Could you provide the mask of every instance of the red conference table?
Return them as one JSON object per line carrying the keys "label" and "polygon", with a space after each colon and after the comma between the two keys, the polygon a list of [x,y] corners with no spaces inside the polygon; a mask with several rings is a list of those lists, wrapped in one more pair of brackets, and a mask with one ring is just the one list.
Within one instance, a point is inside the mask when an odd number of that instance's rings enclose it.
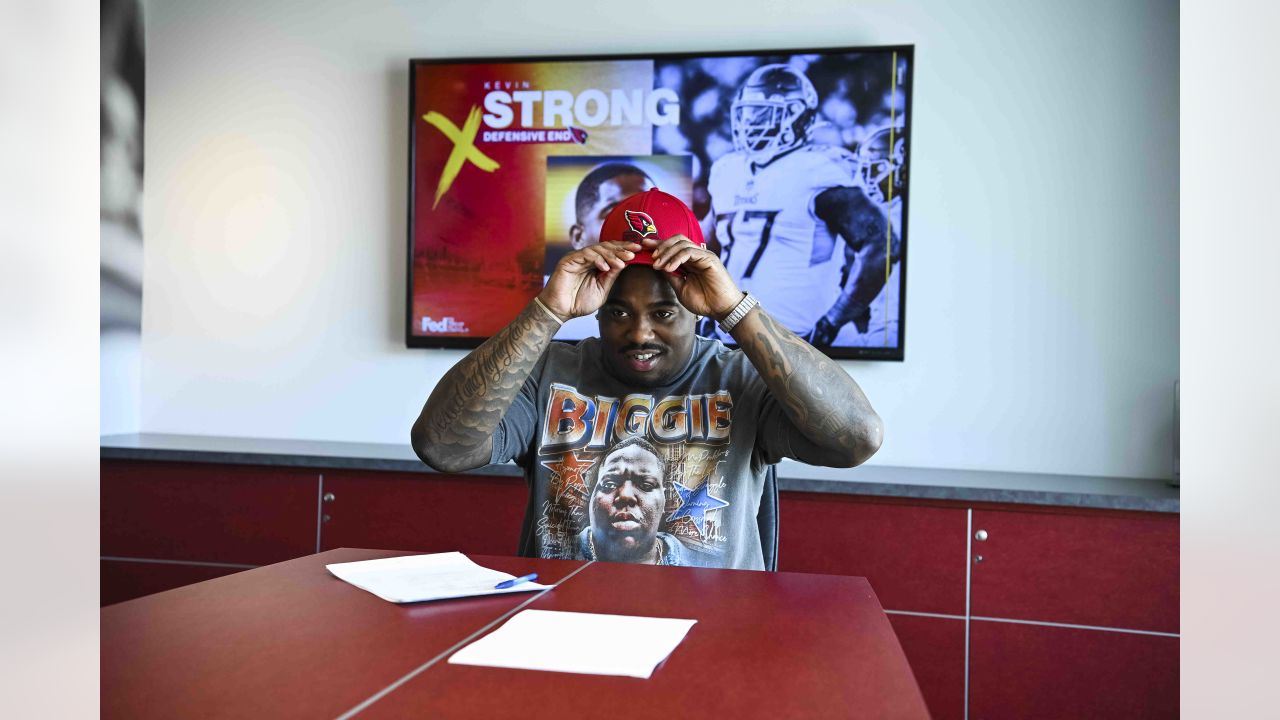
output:
{"label": "red conference table", "polygon": [[[511,557],[471,556],[479,564],[519,575],[538,571],[540,583],[557,584],[555,590],[403,605],[387,602],[329,575],[323,565],[415,553],[341,548],[109,606],[101,611],[101,711],[104,718],[345,717],[541,718],[725,716],[739,718],[820,717],[928,718],[927,710],[901,648],[871,588],[864,578],[545,560]],[[699,621],[649,680],[450,665],[447,656],[525,608],[533,609],[692,618]],[[625,651],[625,636],[565,639],[580,644],[584,653]]]}

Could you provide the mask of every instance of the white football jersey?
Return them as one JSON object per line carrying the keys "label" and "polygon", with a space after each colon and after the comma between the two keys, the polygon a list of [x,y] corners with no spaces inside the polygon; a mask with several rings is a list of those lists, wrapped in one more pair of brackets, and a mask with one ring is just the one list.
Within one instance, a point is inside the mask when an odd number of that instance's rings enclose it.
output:
{"label": "white football jersey", "polygon": [[744,153],[734,151],[723,156],[712,165],[708,182],[721,258],[739,288],[757,297],[764,308],[784,326],[803,337],[839,297],[845,275],[845,242],[814,214],[814,198],[829,187],[856,187],[856,158],[842,148],[810,144],[780,157],[764,167],[755,167]]}

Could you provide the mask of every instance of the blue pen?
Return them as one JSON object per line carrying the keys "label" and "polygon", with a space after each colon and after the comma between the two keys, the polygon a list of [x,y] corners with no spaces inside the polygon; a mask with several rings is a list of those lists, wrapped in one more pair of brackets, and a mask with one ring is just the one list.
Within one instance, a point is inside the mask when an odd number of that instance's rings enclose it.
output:
{"label": "blue pen", "polygon": [[507,589],[519,584],[536,580],[538,576],[536,572],[526,575],[501,582],[496,585],[494,589]]}

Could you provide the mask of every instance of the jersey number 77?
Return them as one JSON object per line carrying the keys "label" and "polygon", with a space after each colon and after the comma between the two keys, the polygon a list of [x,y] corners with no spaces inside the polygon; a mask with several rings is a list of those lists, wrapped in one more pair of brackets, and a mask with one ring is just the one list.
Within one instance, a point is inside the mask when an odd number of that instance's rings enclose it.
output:
{"label": "jersey number 77", "polygon": [[745,210],[740,212],[723,213],[716,216],[717,236],[727,238],[727,242],[722,245],[722,262],[727,268],[731,268],[732,253],[740,235],[748,250],[753,243],[756,247],[740,277],[751,278],[770,240],[773,223],[780,211],[774,210]]}

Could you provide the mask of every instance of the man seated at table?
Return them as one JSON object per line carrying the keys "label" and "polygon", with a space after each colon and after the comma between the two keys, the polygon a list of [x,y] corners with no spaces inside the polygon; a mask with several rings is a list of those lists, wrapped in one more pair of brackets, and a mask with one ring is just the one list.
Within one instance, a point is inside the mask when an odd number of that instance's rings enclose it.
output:
{"label": "man seated at table", "polygon": [[[856,382],[838,365],[775,321],[754,299],[736,287],[716,254],[707,250],[694,214],[672,195],[653,190],[631,196],[614,208],[601,227],[601,242],[562,257],[544,288],[509,325],[456,364],[434,388],[410,434],[417,456],[441,472],[455,472],[513,460],[523,468],[530,488],[520,543],[520,554],[551,558],[585,559],[579,536],[590,524],[591,472],[600,478],[606,449],[639,436],[661,453],[668,509],[662,530],[716,567],[763,569],[764,563],[756,517],[768,467],[786,456],[815,465],[851,467],[868,459],[882,444],[882,423]],[[565,319],[596,313],[600,335],[574,345],[550,340]],[[710,315],[740,346],[734,350],[694,333],[698,315]]]}

